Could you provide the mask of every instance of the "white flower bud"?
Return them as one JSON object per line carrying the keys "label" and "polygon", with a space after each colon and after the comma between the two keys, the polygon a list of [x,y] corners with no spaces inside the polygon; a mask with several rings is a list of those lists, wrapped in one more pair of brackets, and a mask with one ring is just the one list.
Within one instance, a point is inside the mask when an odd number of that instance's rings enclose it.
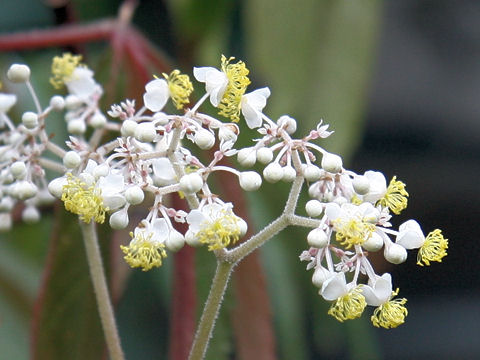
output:
{"label": "white flower bud", "polygon": [[256,156],[258,161],[263,164],[267,164],[271,162],[273,158],[273,152],[270,148],[266,147],[262,147],[257,150]]}
{"label": "white flower bud", "polygon": [[0,232],[5,232],[11,230],[12,226],[12,218],[10,214],[8,213],[0,213]]}
{"label": "white flower bud", "polygon": [[8,197],[3,197],[0,202],[0,212],[10,212],[13,208],[15,204],[14,200],[12,198]]}
{"label": "white flower bud", "polygon": [[323,230],[319,228],[314,228],[316,229],[311,230],[308,235],[307,237],[307,241],[310,246],[317,248],[324,248],[328,243],[328,239],[327,234]]}
{"label": "white flower bud", "polygon": [[364,195],[368,193],[370,188],[370,183],[369,179],[365,176],[356,176],[353,180],[353,187],[356,193],[360,195]]}
{"label": "white flower bud", "polygon": [[307,214],[311,217],[317,217],[321,215],[323,211],[323,206],[321,202],[317,200],[310,200],[306,203],[305,207]]}
{"label": "white flower bud", "polygon": [[24,83],[28,81],[30,77],[31,72],[29,67],[27,65],[21,64],[12,64],[8,70],[7,73],[7,77],[11,82],[18,83]]}
{"label": "white flower bud", "polygon": [[152,122],[144,122],[137,125],[134,132],[134,136],[138,141],[143,142],[147,142],[145,143],[151,142],[155,139],[156,135],[156,131],[155,126]]}
{"label": "white flower bud", "polygon": [[78,97],[76,95],[70,94],[65,99],[65,106],[67,109],[68,110],[74,110],[76,109],[82,105],[82,100]]}
{"label": "white flower bud", "polygon": [[212,148],[215,143],[215,137],[211,132],[207,130],[202,128],[202,129],[197,130],[194,136],[194,141],[195,143],[200,149],[205,150]]}
{"label": "white flower bud", "polygon": [[24,180],[17,182],[14,186],[12,190],[12,194],[11,195],[18,199],[23,200],[25,200],[33,197],[37,194],[38,190],[38,187],[34,184],[28,181]]}
{"label": "white flower bud", "polygon": [[56,178],[51,181],[48,185],[48,189],[50,193],[51,194],[55,197],[57,198],[61,198],[63,191],[63,186],[67,184],[67,180],[66,177],[62,176],[63,177]]}
{"label": "white flower bud", "polygon": [[239,130],[238,126],[232,123],[228,124],[226,124],[219,127],[218,134],[218,138],[222,141],[231,141],[236,142],[238,136]]}
{"label": "white flower bud", "polygon": [[314,198],[321,194],[319,194],[319,188],[317,183],[316,183],[309,185],[308,193],[311,198]]}
{"label": "white flower bud", "polygon": [[319,167],[312,164],[308,164],[310,165],[306,165],[303,169],[303,174],[306,180],[310,182],[313,182],[319,180],[321,175],[321,171]]}
{"label": "white flower bud", "polygon": [[23,179],[25,176],[27,171],[26,170],[26,166],[24,162],[22,161],[16,161],[11,165],[10,170],[11,173],[15,179]]}
{"label": "white flower bud", "polygon": [[103,163],[98,165],[93,169],[92,173],[95,178],[98,179],[101,177],[104,177],[108,175],[110,168],[110,167],[107,163]]}
{"label": "white flower bud", "polygon": [[407,252],[405,248],[400,245],[393,243],[385,247],[384,254],[385,259],[391,263],[395,264],[399,264],[404,262],[407,258]]}
{"label": "white flower bud", "polygon": [[165,125],[169,122],[169,118],[168,117],[165,113],[161,112],[158,112],[154,114],[152,120],[156,126],[157,125],[163,126]]}
{"label": "white flower bud", "polygon": [[72,119],[74,120],[70,120],[67,125],[67,131],[72,134],[79,135],[84,134],[86,130],[86,125],[84,121],[85,120],[79,119]]}
{"label": "white flower bud", "polygon": [[240,231],[240,237],[244,236],[247,232],[248,230],[248,226],[247,222],[243,219],[242,218],[238,218],[237,225]]}
{"label": "white flower bud", "polygon": [[277,120],[277,124],[279,127],[283,127],[288,134],[292,134],[296,131],[297,127],[297,125],[296,120],[287,115],[283,115]]}
{"label": "white flower bud", "polygon": [[239,182],[242,189],[246,191],[254,191],[258,190],[262,183],[262,179],[260,175],[257,173],[253,171],[244,171],[246,172],[241,172],[239,176]]}
{"label": "white flower bud", "polygon": [[383,239],[378,233],[374,232],[373,232],[369,238],[362,244],[362,247],[366,250],[371,252],[375,252],[379,250],[383,247],[384,241],[383,243]]}
{"label": "white flower bud", "polygon": [[269,182],[274,183],[282,179],[283,177],[283,169],[278,162],[273,162],[266,166],[264,170],[263,171],[263,175],[265,179]]}
{"label": "white flower bud", "polygon": [[194,247],[198,247],[202,245],[203,245],[199,240],[195,233],[194,233],[190,230],[188,230],[185,235],[185,240],[188,245]]}
{"label": "white flower bud", "polygon": [[283,175],[282,180],[286,182],[291,182],[295,179],[296,175],[296,171],[292,166],[286,165],[288,166],[283,167]]}
{"label": "white flower bud", "polygon": [[190,194],[198,192],[203,187],[204,181],[203,183],[203,178],[197,173],[191,173],[183,176],[182,177],[179,182],[180,188],[181,191],[185,193]]}
{"label": "white flower bud", "polygon": [[250,147],[248,148],[244,148],[239,151],[237,155],[237,159],[239,163],[243,166],[248,167],[250,167],[254,165],[256,161],[256,152],[254,148]]}
{"label": "white flower bud", "polygon": [[121,135],[125,137],[132,136],[134,136],[135,132],[136,127],[137,129],[138,123],[132,120],[126,120],[122,123],[121,130]]}
{"label": "white flower bud", "polygon": [[22,116],[22,124],[28,129],[33,129],[38,126],[38,116],[36,113],[32,112],[24,112]]}
{"label": "white flower bud", "polygon": [[65,167],[69,169],[73,169],[77,167],[81,162],[81,158],[79,154],[76,152],[72,150],[67,152],[66,153],[63,158],[63,163]]}
{"label": "white flower bud", "polygon": [[323,284],[326,280],[332,276],[332,275],[328,270],[321,266],[319,266],[315,268],[312,278],[312,282],[315,287],[321,288]]}
{"label": "white flower bud", "polygon": [[168,250],[172,252],[176,252],[180,250],[184,246],[185,242],[185,238],[182,234],[175,230],[171,230],[165,241],[165,245]]}
{"label": "white flower bud", "polygon": [[123,229],[127,227],[129,223],[129,219],[127,211],[124,209],[117,211],[112,214],[111,215],[109,219],[109,223],[112,229],[119,230]]}
{"label": "white flower bud", "polygon": [[22,220],[26,223],[30,224],[38,222],[40,219],[40,213],[36,207],[34,206],[26,206],[22,213]]}
{"label": "white flower bud", "polygon": [[143,190],[138,186],[130,186],[125,192],[125,197],[127,202],[132,205],[137,205],[143,202],[145,196]]}
{"label": "white flower bud", "polygon": [[337,173],[341,171],[343,163],[341,157],[335,154],[327,153],[323,155],[321,163],[322,168],[326,171],[332,173]]}
{"label": "white flower bud", "polygon": [[105,116],[99,112],[96,112],[90,119],[90,125],[94,128],[100,128],[104,127],[107,122],[107,120]]}
{"label": "white flower bud", "polygon": [[50,100],[50,106],[51,106],[53,110],[60,111],[64,109],[65,105],[65,101],[63,97],[58,95],[54,95]]}

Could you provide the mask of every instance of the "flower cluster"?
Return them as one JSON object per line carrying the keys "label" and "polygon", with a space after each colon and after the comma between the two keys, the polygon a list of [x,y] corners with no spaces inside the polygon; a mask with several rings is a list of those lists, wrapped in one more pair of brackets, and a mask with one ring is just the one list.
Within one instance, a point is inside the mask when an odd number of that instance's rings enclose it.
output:
{"label": "flower cluster", "polygon": [[[98,106],[103,90],[79,56],[65,54],[53,60],[51,84],[56,88],[66,87],[67,96],[52,96],[48,107],[42,108],[29,81],[30,70],[26,65],[12,64],[6,76],[13,82],[26,84],[34,100],[36,110],[23,113],[20,123],[16,124],[6,115],[18,99],[13,94],[0,94],[0,127],[4,128],[0,136],[0,229],[10,229],[11,211],[18,201],[24,202],[23,218],[26,222],[40,219],[39,205],[56,197],[63,202],[66,210],[78,215],[81,221],[103,223],[107,218],[112,229],[124,229],[130,225],[129,211],[140,204],[147,214],[130,234],[130,244],[121,247],[126,262],[132,267],[146,271],[161,265],[168,252],[178,251],[186,244],[193,246],[207,245],[209,250],[228,252],[247,232],[247,223],[234,213],[233,204],[223,201],[210,187],[210,176],[218,171],[226,171],[237,176],[241,188],[246,191],[259,190],[263,179],[268,182],[306,180],[311,200],[305,205],[310,224],[315,224],[307,238],[308,248],[299,258],[308,262],[307,269],[314,269],[312,280],[322,297],[333,304],[328,313],[340,321],[360,317],[367,305],[376,307],[372,316],[373,325],[388,328],[399,326],[406,317],[405,299],[396,299],[390,274],[377,275],[368,259],[369,253],[383,249],[385,259],[394,264],[405,262],[407,250],[418,249],[418,263],[423,266],[443,259],[449,244],[438,229],[425,236],[416,220],[409,220],[393,231],[390,221],[392,214],[398,214],[407,207],[408,194],[404,183],[393,177],[389,184],[382,173],[375,171],[358,174],[344,168],[341,157],[326,150],[313,141],[333,134],[322,121],[304,137],[296,138],[297,122],[286,114],[274,121],[263,113],[271,89],[265,87],[247,93],[249,71],[244,62],[222,56],[220,68],[200,67],[192,69],[195,79],[205,85],[205,94],[193,105],[191,97],[194,87],[188,75],[176,70],[146,83],[142,107],[130,99],[112,106],[105,114]],[[51,111],[65,110],[65,121],[70,136],[65,149],[53,143],[45,129],[45,123]],[[248,148],[237,148],[236,143],[241,127],[241,117],[249,128],[257,130],[258,136]],[[264,165],[262,174],[249,170],[241,171],[220,163],[223,158],[234,156],[242,167],[250,167],[257,163]],[[170,195],[176,193],[187,200],[190,212],[170,207]],[[198,111],[207,99],[218,111],[219,118]],[[198,150],[216,149],[209,161],[203,161],[197,156]],[[60,175],[47,183],[45,169],[57,171]],[[187,223],[188,229],[184,234],[178,231],[177,223]],[[106,144],[101,142],[107,131],[115,135]],[[164,112],[170,102],[179,114]],[[48,160],[46,152],[55,154],[61,161]]]}

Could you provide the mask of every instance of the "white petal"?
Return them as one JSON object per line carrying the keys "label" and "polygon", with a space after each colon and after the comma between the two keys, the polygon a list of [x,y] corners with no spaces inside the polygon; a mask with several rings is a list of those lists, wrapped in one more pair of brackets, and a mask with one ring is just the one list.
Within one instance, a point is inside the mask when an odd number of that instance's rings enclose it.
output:
{"label": "white petal", "polygon": [[329,301],[335,300],[344,295],[348,292],[346,284],[345,274],[342,272],[337,274],[323,283],[322,288],[320,292],[325,299]]}
{"label": "white petal", "polygon": [[165,80],[161,79],[157,79],[150,82],[145,86],[146,92],[143,97],[144,103],[146,108],[153,112],[156,112],[162,110],[168,100],[169,96],[168,84]]}
{"label": "white petal", "polygon": [[125,187],[124,178],[121,174],[115,174],[111,173],[105,177],[101,177],[98,182],[98,186],[101,190],[102,197],[108,196],[119,193],[123,191]]}
{"label": "white petal", "polygon": [[371,306],[379,306],[388,301],[391,295],[392,291],[392,287],[391,276],[389,273],[386,273],[381,276],[377,276],[374,284],[373,285],[370,279],[369,284],[362,286],[362,293],[365,297],[367,304]]}
{"label": "white petal", "polygon": [[168,235],[169,231],[169,227],[165,219],[163,218],[158,218],[152,221],[151,231],[153,232],[153,234],[152,240],[156,242],[164,242]]}
{"label": "white petal", "polygon": [[196,233],[200,228],[202,223],[204,223],[207,219],[207,217],[200,210],[194,209],[185,217],[187,221],[190,226],[190,230],[194,233]]}
{"label": "white petal", "polygon": [[67,87],[69,92],[83,99],[84,99],[92,95],[98,88],[97,84],[93,78],[93,71],[85,67],[76,67],[71,76],[70,80],[66,81],[65,84]]}
{"label": "white petal", "polygon": [[325,205],[325,213],[329,220],[331,221],[336,219],[341,216],[342,212],[342,210],[338,204],[334,203],[329,203]]}
{"label": "white petal", "polygon": [[12,94],[10,94],[0,93],[0,113],[5,113],[9,111],[12,106],[16,103],[17,99],[16,95]]}
{"label": "white petal", "polygon": [[425,240],[425,237],[421,228],[419,224],[414,220],[409,220],[399,226],[399,234],[398,234],[395,242],[400,245],[407,249],[413,249],[420,248],[423,244]]}
{"label": "white petal", "polygon": [[367,171],[364,175],[369,180],[370,186],[369,192],[364,196],[364,200],[369,202],[374,203],[384,196],[386,192],[387,188],[386,180],[384,175],[380,172],[376,171]]}
{"label": "white petal", "polygon": [[126,204],[126,200],[124,196],[119,194],[113,194],[115,195],[102,196],[104,205],[110,210],[115,210],[125,205]]}
{"label": "white petal", "polygon": [[194,77],[195,77],[197,81],[202,82],[206,82],[206,75],[208,71],[210,71],[214,70],[218,71],[218,70],[212,67],[194,67],[193,70]]}

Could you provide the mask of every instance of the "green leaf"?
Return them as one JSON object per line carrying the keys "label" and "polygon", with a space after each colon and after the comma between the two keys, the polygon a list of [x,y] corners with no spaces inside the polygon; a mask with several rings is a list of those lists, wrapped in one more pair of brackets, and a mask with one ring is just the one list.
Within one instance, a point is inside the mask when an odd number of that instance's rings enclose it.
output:
{"label": "green leaf", "polygon": [[[67,213],[63,209],[59,209],[50,245],[44,282],[37,305],[38,309],[34,320],[33,333],[33,357],[40,360],[71,359],[100,359],[105,350],[104,345],[104,339],[89,273],[82,236],[78,226],[77,216]],[[105,243],[109,238],[105,236],[99,236],[101,242]]]}

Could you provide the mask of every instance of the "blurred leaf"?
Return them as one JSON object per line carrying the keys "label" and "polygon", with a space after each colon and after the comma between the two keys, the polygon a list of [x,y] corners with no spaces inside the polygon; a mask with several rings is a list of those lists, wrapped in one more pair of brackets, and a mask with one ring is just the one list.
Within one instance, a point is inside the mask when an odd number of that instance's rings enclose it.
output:
{"label": "blurred leaf", "polygon": [[[103,335],[86,259],[84,246],[77,222],[77,216],[67,213],[63,209],[59,209],[51,240],[44,281],[38,302],[33,327],[33,357],[40,360],[45,359],[51,360],[60,359],[100,359],[105,350]],[[104,235],[99,237],[103,243],[110,238]]]}
{"label": "blurred leaf", "polygon": [[275,118],[283,114],[289,114],[298,120],[299,130],[304,133],[323,118],[336,132],[327,143],[327,150],[346,156],[353,150],[358,142],[368,89],[368,83],[377,37],[382,2],[378,0],[359,1],[341,0],[305,0],[300,5],[298,1],[286,0],[255,0],[246,2],[245,20],[247,59],[254,75],[258,78],[263,76],[265,81],[258,86],[270,86],[272,93],[266,112]]}

